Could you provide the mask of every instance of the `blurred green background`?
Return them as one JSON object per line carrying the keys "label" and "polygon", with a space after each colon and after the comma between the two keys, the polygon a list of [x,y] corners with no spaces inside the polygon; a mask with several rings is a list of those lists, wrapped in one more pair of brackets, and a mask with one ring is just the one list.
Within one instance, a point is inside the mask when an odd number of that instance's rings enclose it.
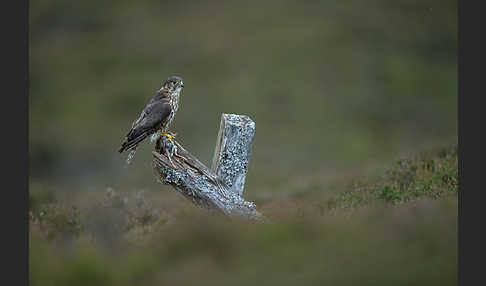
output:
{"label": "blurred green background", "polygon": [[29,101],[30,192],[52,192],[69,203],[103,192],[109,187],[127,193],[143,189],[162,202],[160,208],[191,209],[187,202],[168,187],[156,182],[152,169],[152,145],[146,142],[139,149],[130,167],[124,168],[126,154],[120,155],[117,150],[133,121],[169,75],[178,75],[184,79],[185,87],[181,96],[180,109],[170,129],[178,133],[178,141],[209,166],[215,146],[221,113],[248,114],[257,124],[244,197],[264,207],[271,203],[273,209],[282,198],[288,198],[307,190],[318,192],[324,197],[331,196],[333,188],[353,178],[377,173],[385,165],[397,158],[457,142],[457,1],[422,0],[316,1],[93,1],[32,0],[30,4],[30,92]]}

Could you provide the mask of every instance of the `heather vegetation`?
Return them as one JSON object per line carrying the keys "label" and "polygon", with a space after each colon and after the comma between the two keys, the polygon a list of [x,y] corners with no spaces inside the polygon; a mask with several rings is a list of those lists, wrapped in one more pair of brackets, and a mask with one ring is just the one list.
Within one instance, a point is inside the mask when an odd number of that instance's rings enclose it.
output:
{"label": "heather vegetation", "polygon": [[225,285],[245,285],[263,283],[267,285],[292,285],[302,281],[310,284],[331,283],[341,285],[385,285],[392,283],[435,285],[455,285],[457,276],[457,195],[458,189],[457,148],[453,147],[421,155],[416,158],[400,160],[373,181],[360,181],[358,177],[353,187],[341,186],[345,191],[331,190],[316,190],[290,195],[276,202],[262,201],[259,209],[270,219],[269,223],[259,224],[228,220],[220,215],[197,209],[189,203],[170,208],[164,206],[168,203],[157,199],[157,193],[148,195],[143,191],[119,193],[109,187],[103,192],[91,194],[90,198],[56,199],[43,193],[31,193],[30,231],[30,270],[32,286],[47,283],[53,285],[132,285],[137,281],[150,285],[180,284]]}

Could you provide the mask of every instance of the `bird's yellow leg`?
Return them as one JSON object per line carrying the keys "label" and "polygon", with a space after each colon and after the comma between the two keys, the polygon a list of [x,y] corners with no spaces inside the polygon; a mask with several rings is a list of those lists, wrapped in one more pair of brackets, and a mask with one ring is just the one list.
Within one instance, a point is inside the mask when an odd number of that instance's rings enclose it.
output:
{"label": "bird's yellow leg", "polygon": [[170,135],[172,134],[166,133],[162,133],[161,136],[165,136],[166,137],[170,140],[171,140],[175,139],[176,135],[177,134]]}

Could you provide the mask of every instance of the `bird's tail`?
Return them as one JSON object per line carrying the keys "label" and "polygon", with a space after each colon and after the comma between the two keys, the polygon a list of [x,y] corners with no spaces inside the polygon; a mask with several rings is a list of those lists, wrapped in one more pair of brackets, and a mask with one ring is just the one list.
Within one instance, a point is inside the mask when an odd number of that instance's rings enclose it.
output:
{"label": "bird's tail", "polygon": [[147,137],[147,133],[145,132],[135,138],[131,139],[129,139],[127,138],[125,142],[121,145],[118,151],[120,153],[137,147],[135,146]]}
{"label": "bird's tail", "polygon": [[126,166],[128,166],[131,162],[136,152],[137,148],[136,147],[134,148],[130,151],[126,160]]}
{"label": "bird's tail", "polygon": [[122,144],[119,149],[118,152],[121,153],[124,151],[125,151],[125,144]]}

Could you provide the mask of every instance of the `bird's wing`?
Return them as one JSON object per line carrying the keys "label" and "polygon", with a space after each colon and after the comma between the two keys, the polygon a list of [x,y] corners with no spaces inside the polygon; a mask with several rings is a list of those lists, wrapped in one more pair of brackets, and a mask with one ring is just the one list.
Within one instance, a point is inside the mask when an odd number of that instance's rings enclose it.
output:
{"label": "bird's wing", "polygon": [[132,148],[147,137],[155,132],[163,121],[170,115],[171,106],[167,98],[161,98],[157,99],[153,98],[149,103],[142,112],[138,119],[133,123],[131,129],[126,136],[125,142],[122,145],[119,150],[120,153],[124,151]]}

